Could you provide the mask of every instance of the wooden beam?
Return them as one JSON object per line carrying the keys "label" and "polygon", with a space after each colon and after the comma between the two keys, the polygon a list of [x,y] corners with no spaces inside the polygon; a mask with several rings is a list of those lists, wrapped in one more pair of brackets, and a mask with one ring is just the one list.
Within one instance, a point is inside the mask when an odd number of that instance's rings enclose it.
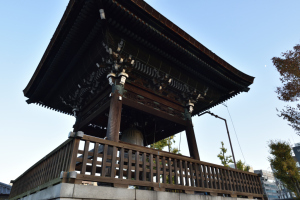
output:
{"label": "wooden beam", "polygon": [[134,101],[124,97],[123,101],[124,105],[126,105],[150,114],[156,116],[169,120],[182,125],[186,125],[186,121],[182,119],[171,115],[158,110],[152,108],[138,103]]}

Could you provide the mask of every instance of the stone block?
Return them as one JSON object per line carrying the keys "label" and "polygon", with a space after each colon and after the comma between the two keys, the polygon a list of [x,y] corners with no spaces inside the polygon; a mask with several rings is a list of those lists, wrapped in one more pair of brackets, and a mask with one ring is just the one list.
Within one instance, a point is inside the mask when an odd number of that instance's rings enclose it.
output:
{"label": "stone block", "polygon": [[139,189],[135,190],[136,192],[136,200],[158,200],[157,197],[157,193],[156,191],[144,190],[137,190]]}
{"label": "stone block", "polygon": [[73,193],[75,184],[63,183],[59,184],[61,185],[60,197],[62,198],[66,198],[69,197],[69,198],[73,197]]}
{"label": "stone block", "polygon": [[131,200],[135,199],[135,190],[133,189],[116,188],[108,187],[88,186],[82,185],[75,185],[74,189],[73,198],[93,199],[114,199],[127,200]]}
{"label": "stone block", "polygon": [[191,194],[179,193],[180,199],[181,200],[200,200],[200,195]]}
{"label": "stone block", "polygon": [[157,200],[166,199],[176,200],[180,200],[180,196],[179,195],[180,193],[163,192],[162,192],[157,192]]}

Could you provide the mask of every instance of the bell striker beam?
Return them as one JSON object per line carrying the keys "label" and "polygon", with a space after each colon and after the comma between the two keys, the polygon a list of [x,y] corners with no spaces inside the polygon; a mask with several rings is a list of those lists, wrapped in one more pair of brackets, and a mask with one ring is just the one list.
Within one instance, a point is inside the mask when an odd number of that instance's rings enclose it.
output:
{"label": "bell striker beam", "polygon": [[185,107],[186,126],[186,135],[189,148],[190,156],[191,157],[197,160],[200,160],[200,158],[196,141],[194,129],[192,121],[192,119],[191,112],[192,114],[194,104],[189,102],[187,105],[186,109]]}

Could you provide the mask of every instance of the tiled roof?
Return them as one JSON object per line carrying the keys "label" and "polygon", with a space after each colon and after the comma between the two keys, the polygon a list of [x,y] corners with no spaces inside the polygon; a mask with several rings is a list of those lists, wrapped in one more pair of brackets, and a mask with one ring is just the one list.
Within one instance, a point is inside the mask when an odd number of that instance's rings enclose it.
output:
{"label": "tiled roof", "polygon": [[138,6],[143,10],[160,22],[177,34],[205,54],[225,68],[238,76],[243,79],[251,83],[253,83],[254,77],[252,77],[238,70],[228,63],[211,51],[204,46],[187,33],[180,28],[157,11],[144,1],[142,0],[132,0],[130,1],[134,3]]}

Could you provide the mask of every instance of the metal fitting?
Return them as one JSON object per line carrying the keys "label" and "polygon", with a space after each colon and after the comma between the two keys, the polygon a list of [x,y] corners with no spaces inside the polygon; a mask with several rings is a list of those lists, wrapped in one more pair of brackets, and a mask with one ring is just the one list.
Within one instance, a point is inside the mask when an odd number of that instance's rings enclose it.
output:
{"label": "metal fitting", "polygon": [[124,85],[126,81],[126,79],[130,76],[126,73],[125,72],[124,68],[122,72],[118,74],[118,77],[120,77],[120,84]]}
{"label": "metal fitting", "polygon": [[114,72],[113,74],[112,72],[108,74],[107,77],[110,85],[112,86],[114,83],[114,77],[116,76]]}

